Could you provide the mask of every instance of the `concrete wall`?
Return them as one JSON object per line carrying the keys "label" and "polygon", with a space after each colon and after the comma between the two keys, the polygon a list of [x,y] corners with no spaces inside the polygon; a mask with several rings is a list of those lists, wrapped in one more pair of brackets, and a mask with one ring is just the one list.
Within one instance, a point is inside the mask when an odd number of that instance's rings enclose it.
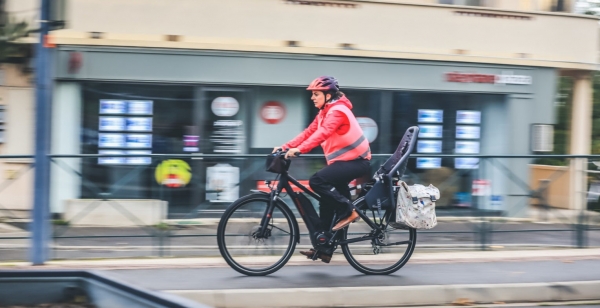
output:
{"label": "concrete wall", "polygon": [[[347,6],[331,5],[301,5],[294,1],[280,0],[202,0],[154,1],[140,0],[86,0],[70,2],[68,6],[68,29],[53,32],[53,39],[59,44],[70,44],[240,50],[405,58],[450,61],[479,62],[573,68],[594,69],[598,59],[598,31],[597,18],[584,15],[518,12],[486,8],[420,4],[392,3],[388,1],[337,1]],[[102,32],[101,39],[90,39],[90,32]],[[174,41],[168,41],[167,35],[179,35]],[[288,41],[295,41],[297,47],[288,47]],[[352,48],[340,48],[343,44],[350,44]]]}
{"label": "concrete wall", "polygon": [[[69,221],[71,226],[101,226],[108,227],[139,226],[156,225],[163,221],[167,216],[167,202],[159,200],[131,199],[123,200],[116,199],[107,201],[92,199],[75,199],[71,200],[64,200],[65,211],[63,216],[66,221]],[[127,216],[122,213],[128,212]],[[82,216],[81,213],[87,213]]]}

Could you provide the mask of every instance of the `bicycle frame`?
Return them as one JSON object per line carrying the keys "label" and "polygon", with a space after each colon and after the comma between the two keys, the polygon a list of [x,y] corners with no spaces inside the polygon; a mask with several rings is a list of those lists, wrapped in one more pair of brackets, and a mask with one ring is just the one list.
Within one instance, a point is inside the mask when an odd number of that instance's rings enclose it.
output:
{"label": "bicycle frame", "polygon": [[[319,230],[312,223],[306,216],[304,207],[300,201],[297,193],[291,187],[290,182],[318,201],[322,198],[301,184],[289,174],[287,170],[280,174],[280,178],[277,184],[277,187],[270,192],[270,199],[269,204],[261,220],[261,236],[264,236],[270,219],[271,219],[274,207],[274,203],[283,190],[290,196],[299,212],[309,231],[311,243],[316,247],[316,241],[315,237]],[[371,236],[343,240],[336,243],[338,244],[345,244],[376,239],[377,240],[378,236],[383,230],[367,216],[354,204],[355,209],[358,214],[374,231]],[[338,232],[342,230],[332,231],[333,224],[336,220],[337,216],[335,213],[332,223],[327,232],[332,232],[330,245]]]}

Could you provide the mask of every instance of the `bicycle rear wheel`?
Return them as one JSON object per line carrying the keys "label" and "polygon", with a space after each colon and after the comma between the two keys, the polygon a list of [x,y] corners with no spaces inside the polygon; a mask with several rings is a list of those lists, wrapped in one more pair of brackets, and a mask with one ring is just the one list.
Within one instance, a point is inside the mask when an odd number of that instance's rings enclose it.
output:
{"label": "bicycle rear wheel", "polygon": [[[377,219],[378,225],[385,229],[383,233],[380,237],[380,241],[385,245],[379,245],[373,240],[368,240],[345,244],[341,245],[345,257],[351,266],[362,273],[372,275],[387,275],[395,272],[405,265],[410,258],[415,248],[417,236],[415,229],[395,229],[388,225],[387,227]],[[374,230],[370,226],[361,219],[358,222],[352,223],[344,230],[344,239],[351,239],[370,236]],[[386,211],[384,217],[394,214]],[[391,246],[385,246],[386,243]],[[368,212],[364,209],[364,213]]]}
{"label": "bicycle rear wheel", "polygon": [[225,261],[235,270],[246,275],[255,276],[261,276],[270,274],[278,270],[285,265],[290,258],[296,246],[296,239],[299,232],[292,213],[287,206],[280,201],[276,202],[264,236],[259,236],[260,223],[269,203],[269,195],[261,194],[253,194],[241,198],[233,203],[225,212],[220,221],[217,232],[217,239],[220,252]]}

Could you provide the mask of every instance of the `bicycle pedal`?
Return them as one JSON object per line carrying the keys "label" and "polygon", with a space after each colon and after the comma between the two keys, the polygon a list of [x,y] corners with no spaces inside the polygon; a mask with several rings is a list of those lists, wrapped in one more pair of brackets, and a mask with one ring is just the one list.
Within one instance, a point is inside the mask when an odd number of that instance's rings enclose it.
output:
{"label": "bicycle pedal", "polygon": [[330,263],[331,257],[333,256],[323,254],[318,258],[320,258],[322,262],[326,263]]}

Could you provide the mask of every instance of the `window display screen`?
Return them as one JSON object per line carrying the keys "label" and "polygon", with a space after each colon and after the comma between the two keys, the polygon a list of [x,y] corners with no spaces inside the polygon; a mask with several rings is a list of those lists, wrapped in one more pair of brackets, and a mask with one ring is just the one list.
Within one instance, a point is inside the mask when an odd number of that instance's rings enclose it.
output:
{"label": "window display screen", "polygon": [[[125,157],[99,157],[98,160],[98,164],[103,165],[117,165],[124,164],[125,162]],[[114,154],[121,155],[125,154],[125,152],[120,150],[101,150],[97,153],[105,155],[110,154]]]}
{"label": "window display screen", "polygon": [[153,113],[153,102],[151,101],[147,101],[136,100],[132,101],[128,101],[127,104],[127,113],[133,115],[152,115]]}
{"label": "window display screen", "polygon": [[127,105],[126,101],[120,100],[100,100],[100,108],[99,113],[102,114],[125,114],[127,111]]}
{"label": "window display screen", "polygon": [[458,110],[457,112],[456,123],[459,124],[480,124],[481,120],[481,112],[479,111],[465,110]]}
{"label": "window display screen", "polygon": [[126,147],[129,148],[151,148],[152,146],[152,135],[150,134],[128,134],[126,137]]}
{"label": "window display screen", "polygon": [[443,121],[443,110],[431,109],[419,109],[418,112],[418,122],[421,123],[442,123]]}
{"label": "window display screen", "polygon": [[456,139],[479,139],[480,137],[480,127],[478,126],[456,126]]}
{"label": "window display screen", "polygon": [[479,165],[479,158],[465,157],[467,158],[455,158],[455,169],[477,169]]}
{"label": "window display screen", "polygon": [[421,138],[442,138],[443,132],[443,127],[440,125],[419,125],[419,133],[418,137]]}
{"label": "window display screen", "polygon": [[[151,164],[151,157],[126,157],[126,164],[131,165],[147,165]],[[126,151],[127,154],[132,155],[136,155],[151,154],[151,151],[147,150],[129,150],[131,151]]]}
{"label": "window display screen", "polygon": [[98,147],[101,148],[121,148],[125,146],[125,135],[123,134],[107,133],[101,133],[99,134],[98,135]]}
{"label": "window display screen", "polygon": [[457,141],[456,144],[455,148],[455,152],[461,154],[478,154],[479,152],[480,145],[478,141]]}
{"label": "window display screen", "polygon": [[419,140],[417,143],[417,152],[420,153],[441,153],[442,151],[442,141],[432,140]]}
{"label": "window display screen", "polygon": [[441,158],[420,157],[418,157],[417,160],[416,167],[420,169],[431,169],[440,168],[441,166]]}
{"label": "window display screen", "polygon": [[125,118],[121,117],[100,117],[99,122],[99,130],[102,131],[121,131],[125,130]]}
{"label": "window display screen", "polygon": [[151,132],[152,130],[152,118],[150,117],[130,117],[126,119],[126,131],[147,132]]}

